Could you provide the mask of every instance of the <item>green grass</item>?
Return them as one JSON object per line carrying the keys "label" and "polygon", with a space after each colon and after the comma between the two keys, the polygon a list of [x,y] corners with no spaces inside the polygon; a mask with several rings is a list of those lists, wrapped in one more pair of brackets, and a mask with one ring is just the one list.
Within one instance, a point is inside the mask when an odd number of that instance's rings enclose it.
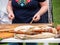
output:
{"label": "green grass", "polygon": [[44,43],[38,43],[38,45],[44,45]]}
{"label": "green grass", "polygon": [[0,45],[9,45],[7,43],[3,43],[1,44]]}
{"label": "green grass", "polygon": [[[49,45],[58,45],[58,43],[49,43]],[[38,43],[38,45],[44,45],[44,43]],[[9,45],[7,44],[0,44],[1,45]],[[24,45],[25,45],[25,44],[24,43]]]}
{"label": "green grass", "polygon": [[53,18],[54,16],[53,20],[54,18],[54,23],[55,25],[60,24],[60,0],[52,0],[53,8]]}
{"label": "green grass", "polygon": [[58,43],[49,43],[49,45],[58,45]]}

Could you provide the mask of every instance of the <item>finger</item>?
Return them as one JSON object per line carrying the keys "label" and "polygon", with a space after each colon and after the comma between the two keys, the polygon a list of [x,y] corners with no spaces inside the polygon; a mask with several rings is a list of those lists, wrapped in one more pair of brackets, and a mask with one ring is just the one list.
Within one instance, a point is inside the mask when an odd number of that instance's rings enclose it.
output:
{"label": "finger", "polygon": [[39,18],[38,17],[34,19],[35,22],[39,21]]}
{"label": "finger", "polygon": [[8,16],[10,20],[11,20],[15,17],[12,15],[10,15]]}
{"label": "finger", "polygon": [[15,19],[14,18],[13,14],[11,17],[11,20]]}
{"label": "finger", "polygon": [[37,19],[33,20],[36,22],[39,20]]}
{"label": "finger", "polygon": [[14,17],[14,15],[11,15],[11,17]]}
{"label": "finger", "polygon": [[36,16],[34,16],[33,19],[34,21],[36,18]]}
{"label": "finger", "polygon": [[35,23],[37,20],[38,19],[34,19]]}
{"label": "finger", "polygon": [[11,19],[10,15],[8,15],[8,18]]}

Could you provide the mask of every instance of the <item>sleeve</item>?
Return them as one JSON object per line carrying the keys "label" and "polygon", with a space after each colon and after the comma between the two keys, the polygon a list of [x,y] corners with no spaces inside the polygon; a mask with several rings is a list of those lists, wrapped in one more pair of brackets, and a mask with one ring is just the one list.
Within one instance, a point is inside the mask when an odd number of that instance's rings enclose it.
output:
{"label": "sleeve", "polygon": [[44,2],[46,0],[36,0],[39,2]]}

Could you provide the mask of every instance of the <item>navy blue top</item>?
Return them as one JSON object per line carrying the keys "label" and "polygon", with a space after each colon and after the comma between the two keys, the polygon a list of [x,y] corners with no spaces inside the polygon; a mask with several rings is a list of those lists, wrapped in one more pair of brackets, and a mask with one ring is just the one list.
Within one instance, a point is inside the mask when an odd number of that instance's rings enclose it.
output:
{"label": "navy blue top", "polygon": [[[15,1],[17,0],[12,0],[12,4],[13,10],[15,16],[15,20],[14,18],[13,23],[29,23],[32,19],[33,16],[38,12],[41,7],[40,8],[39,2],[44,2],[46,0],[30,0],[27,1],[25,0],[26,1],[22,0]],[[46,13],[42,16],[41,15],[41,19],[36,23],[47,23],[48,21],[48,13]]]}

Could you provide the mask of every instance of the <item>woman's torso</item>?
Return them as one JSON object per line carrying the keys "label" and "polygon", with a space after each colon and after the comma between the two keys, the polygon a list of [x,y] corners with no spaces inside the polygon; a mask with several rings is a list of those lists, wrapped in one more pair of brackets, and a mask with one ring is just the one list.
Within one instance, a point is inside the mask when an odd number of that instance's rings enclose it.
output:
{"label": "woman's torso", "polygon": [[[40,7],[39,2],[36,0],[27,0],[29,1],[23,0],[19,0],[18,3],[16,0],[12,0],[12,4],[13,10],[15,16],[15,20],[13,21],[17,22],[26,23],[28,22],[29,23],[32,19],[35,14],[39,11]],[[22,5],[24,3],[26,4]],[[26,3],[24,2],[28,2]],[[20,4],[19,2],[20,1]],[[20,21],[19,22],[19,20],[20,20]]]}

